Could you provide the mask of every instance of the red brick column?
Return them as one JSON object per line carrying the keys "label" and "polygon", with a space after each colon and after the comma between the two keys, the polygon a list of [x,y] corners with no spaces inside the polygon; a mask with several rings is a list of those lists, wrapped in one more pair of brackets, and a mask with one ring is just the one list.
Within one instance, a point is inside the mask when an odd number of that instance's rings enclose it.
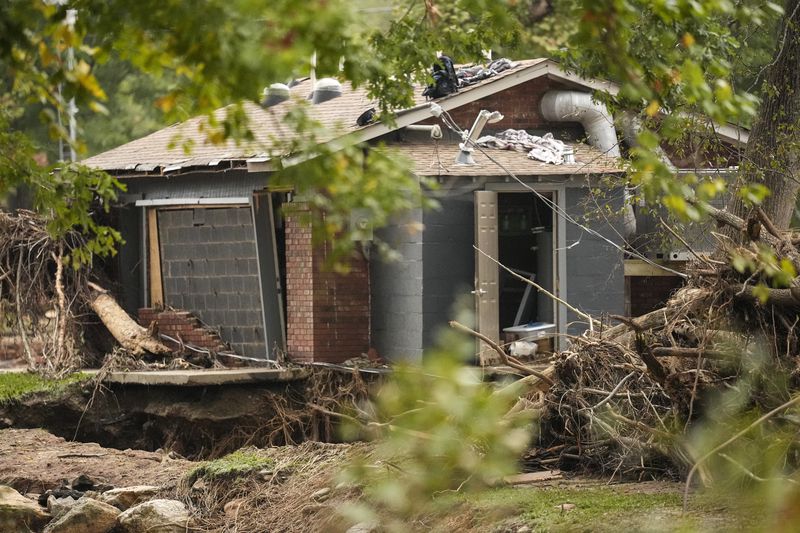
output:
{"label": "red brick column", "polygon": [[349,261],[350,271],[346,274],[338,274],[325,268],[325,263],[331,251],[330,245],[313,246],[310,228],[301,223],[299,215],[286,216],[286,286],[287,308],[287,347],[290,358],[299,362],[321,361],[326,362],[341,362],[368,352],[370,337],[370,295],[368,262],[360,251],[356,251]]}

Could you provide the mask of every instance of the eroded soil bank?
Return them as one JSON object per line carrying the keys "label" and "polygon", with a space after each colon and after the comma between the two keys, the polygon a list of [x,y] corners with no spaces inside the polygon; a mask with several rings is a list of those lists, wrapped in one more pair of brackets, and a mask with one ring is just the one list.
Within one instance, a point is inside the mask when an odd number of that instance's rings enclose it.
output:
{"label": "eroded soil bank", "polygon": [[71,386],[56,395],[49,392],[36,393],[6,404],[0,407],[0,416],[6,425],[18,428],[43,428],[65,439],[100,443],[105,446],[122,449],[133,448],[143,450],[169,449],[183,456],[205,457],[227,452],[241,445],[245,434],[256,441],[260,440],[259,428],[275,414],[269,399],[274,393],[293,394],[292,390],[277,390],[273,387],[255,386],[181,388],[183,387],[105,386],[95,390],[89,382]]}
{"label": "eroded soil bank", "polygon": [[[340,405],[356,399],[367,391],[368,384],[347,374],[319,371],[307,378],[289,382],[196,386],[151,386],[102,382],[90,379],[53,390],[26,394],[0,402],[0,427],[43,428],[55,435],[70,440],[98,443],[116,449],[165,450],[193,459],[215,458],[246,445],[270,446],[300,443],[309,440],[331,442],[337,439],[336,423],[324,410],[337,411]],[[322,410],[308,407],[311,401]]]}

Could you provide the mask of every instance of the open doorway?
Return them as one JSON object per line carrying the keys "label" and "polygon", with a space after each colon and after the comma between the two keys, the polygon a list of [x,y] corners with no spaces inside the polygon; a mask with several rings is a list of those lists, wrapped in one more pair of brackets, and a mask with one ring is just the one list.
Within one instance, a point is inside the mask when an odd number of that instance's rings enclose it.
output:
{"label": "open doorway", "polygon": [[[554,292],[554,214],[544,200],[528,192],[498,193],[498,253],[500,262],[522,277],[532,280],[550,292]],[[536,333],[535,337],[541,337],[541,333],[552,333],[555,329],[555,312],[554,301],[501,268],[498,282],[499,302],[499,325],[507,341],[532,336],[525,333]],[[543,197],[553,200],[553,193],[542,193]]]}

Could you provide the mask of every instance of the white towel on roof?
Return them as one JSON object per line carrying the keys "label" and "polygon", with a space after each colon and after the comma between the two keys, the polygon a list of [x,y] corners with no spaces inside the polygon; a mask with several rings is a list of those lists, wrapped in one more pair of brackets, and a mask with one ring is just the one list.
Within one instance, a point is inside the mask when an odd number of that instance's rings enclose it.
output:
{"label": "white towel on roof", "polygon": [[483,136],[476,141],[479,146],[508,150],[513,150],[522,152],[527,151],[527,156],[532,159],[556,165],[562,164],[566,145],[562,141],[555,139],[550,132],[541,137],[530,134],[523,130],[508,129],[493,136]]}

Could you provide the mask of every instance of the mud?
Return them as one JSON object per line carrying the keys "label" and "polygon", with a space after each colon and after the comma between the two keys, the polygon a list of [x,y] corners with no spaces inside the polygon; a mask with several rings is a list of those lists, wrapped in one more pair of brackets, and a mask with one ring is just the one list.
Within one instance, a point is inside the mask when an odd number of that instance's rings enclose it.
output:
{"label": "mud", "polygon": [[42,428],[69,441],[93,442],[109,448],[171,451],[185,457],[196,458],[214,458],[248,444],[263,445],[267,436],[261,432],[275,414],[270,397],[276,394],[289,398],[303,398],[304,382],[286,384],[216,386],[202,387],[152,387],[136,385],[105,385],[96,388],[90,383],[75,385],[55,396],[51,393],[37,393],[0,407],[0,427],[29,428]]}

